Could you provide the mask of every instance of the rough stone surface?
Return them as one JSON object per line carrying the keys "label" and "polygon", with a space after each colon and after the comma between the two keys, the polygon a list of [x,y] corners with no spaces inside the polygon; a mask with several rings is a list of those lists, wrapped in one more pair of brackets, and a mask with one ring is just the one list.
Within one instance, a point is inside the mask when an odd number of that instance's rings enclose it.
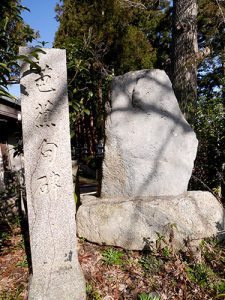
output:
{"label": "rough stone surface", "polygon": [[[71,160],[67,90],[66,59],[65,50],[55,49],[43,49],[47,54],[41,54],[39,63],[42,69],[41,75],[31,69],[26,63],[22,65],[21,93],[22,99],[22,110],[25,174],[28,210],[33,275],[30,282],[29,295],[29,300],[85,300],[85,282],[78,262],[76,240],[75,207],[73,193]],[[20,48],[20,54],[29,54],[30,48]]]}
{"label": "rough stone surface", "polygon": [[115,78],[112,84],[111,111],[107,118],[106,125],[106,133],[105,156],[103,168],[102,197],[129,196],[148,196],[177,195],[187,191],[188,182],[190,178],[197,149],[197,140],[194,132],[182,115],[173,91],[171,83],[165,72],[160,70],[141,70],[143,71],[129,72],[123,76],[119,76]]}
{"label": "rough stone surface", "polygon": [[220,231],[224,229],[224,211],[221,205],[215,197],[208,192],[187,192],[180,196],[160,197],[144,197],[133,199],[127,198],[101,199],[90,196],[85,196],[77,213],[77,225],[78,235],[92,242],[102,244],[118,246],[126,249],[137,250],[141,250],[148,246],[150,241],[154,247],[157,237],[157,232],[169,239],[170,234],[173,233],[173,246],[176,248],[183,248],[185,239],[191,242],[215,235]]}

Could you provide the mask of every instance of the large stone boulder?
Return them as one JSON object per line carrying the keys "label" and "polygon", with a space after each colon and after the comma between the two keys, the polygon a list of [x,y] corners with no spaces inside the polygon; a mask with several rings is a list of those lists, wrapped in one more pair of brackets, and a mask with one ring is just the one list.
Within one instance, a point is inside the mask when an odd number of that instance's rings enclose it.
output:
{"label": "large stone boulder", "polygon": [[121,198],[109,199],[101,199],[90,196],[84,196],[82,204],[78,210],[77,215],[77,230],[79,236],[96,243],[117,246],[127,249],[136,250],[142,250],[151,243],[154,246],[159,234],[164,236],[169,240],[173,235],[172,242],[173,246],[178,249],[183,247],[185,241],[197,241],[207,237],[211,237],[224,229],[224,210],[222,206],[218,201],[210,192],[187,192],[180,196],[160,197]]}
{"label": "large stone boulder", "polygon": [[187,191],[187,186],[191,175],[198,144],[195,134],[190,126],[184,118],[181,112],[172,88],[171,82],[165,72],[160,70],[141,70],[143,71],[129,72],[123,76],[119,76],[114,79],[112,84],[111,113],[108,115],[106,123],[106,133],[105,156],[103,167],[102,197],[128,196],[132,197],[139,196],[150,196],[177,195]]}

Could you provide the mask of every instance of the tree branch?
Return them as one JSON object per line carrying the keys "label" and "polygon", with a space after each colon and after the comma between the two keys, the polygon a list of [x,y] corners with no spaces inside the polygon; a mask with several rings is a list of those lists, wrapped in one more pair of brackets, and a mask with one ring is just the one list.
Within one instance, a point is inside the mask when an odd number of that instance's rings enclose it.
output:
{"label": "tree branch", "polygon": [[120,0],[120,2],[121,4],[126,6],[138,8],[147,10],[145,9],[147,9],[145,5],[139,2],[137,2],[129,0]]}

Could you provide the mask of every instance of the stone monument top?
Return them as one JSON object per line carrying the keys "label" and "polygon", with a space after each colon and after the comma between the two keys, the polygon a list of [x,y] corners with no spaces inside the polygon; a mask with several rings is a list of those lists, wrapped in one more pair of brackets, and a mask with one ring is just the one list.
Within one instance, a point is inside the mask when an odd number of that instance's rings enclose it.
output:
{"label": "stone monument top", "polygon": [[193,165],[196,155],[198,142],[195,134],[191,127],[187,122],[181,112],[170,81],[165,72],[161,70],[142,70],[140,71],[130,72],[115,78],[112,83],[111,108],[110,114],[107,118],[106,127],[105,159],[103,165],[102,197],[129,196],[129,197],[142,196],[161,196],[165,195],[169,196],[181,194],[187,190],[188,182],[192,173]]}

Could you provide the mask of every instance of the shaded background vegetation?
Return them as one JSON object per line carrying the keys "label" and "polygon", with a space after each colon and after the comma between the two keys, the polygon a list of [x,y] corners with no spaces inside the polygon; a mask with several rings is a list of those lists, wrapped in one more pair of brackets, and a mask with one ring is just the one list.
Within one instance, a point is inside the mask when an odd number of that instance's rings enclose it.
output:
{"label": "shaded background vegetation", "polygon": [[[55,47],[67,48],[69,85],[69,96],[71,108],[71,130],[74,134],[74,144],[78,146],[87,145],[89,154],[93,155],[95,151],[95,146],[104,136],[104,128],[105,110],[109,104],[109,84],[112,77],[133,70],[149,68],[157,68],[164,69],[173,81],[171,61],[172,57],[172,18],[173,10],[171,1],[128,1],[124,0],[102,1],[79,1],[63,0],[56,7],[57,18],[60,23],[59,29],[55,38]],[[224,98],[225,63],[224,56],[225,46],[224,17],[225,7],[224,3],[213,0],[199,0],[198,5],[198,16],[197,20],[199,53],[197,58],[198,74],[197,100],[193,109],[193,103],[187,103],[192,107],[189,119],[197,134],[199,141],[199,149],[193,176],[190,185],[190,189],[210,189],[218,194],[224,193],[224,165],[225,161],[224,138],[225,134],[224,109]]]}

